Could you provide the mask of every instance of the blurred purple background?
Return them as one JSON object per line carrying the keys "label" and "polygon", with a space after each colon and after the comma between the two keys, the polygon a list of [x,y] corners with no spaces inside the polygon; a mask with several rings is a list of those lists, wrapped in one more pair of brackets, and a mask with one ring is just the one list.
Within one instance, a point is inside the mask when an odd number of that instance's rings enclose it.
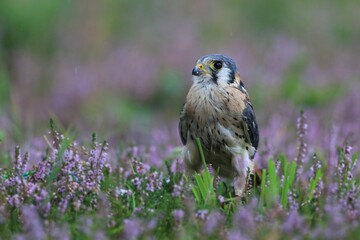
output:
{"label": "blurred purple background", "polygon": [[259,123],[263,151],[269,145],[276,149],[283,149],[289,139],[295,138],[296,119],[301,109],[305,109],[309,120],[310,141],[314,143],[314,148],[330,134],[336,128],[342,140],[349,140],[354,145],[359,146],[359,129],[360,53],[359,3],[355,1],[318,1],[314,2],[264,1],[143,1],[117,0],[93,1],[41,1],[3,0],[0,4],[0,133],[2,138],[21,142],[27,138],[41,134],[46,130],[48,120],[51,116],[67,127],[71,126],[79,132],[90,133],[94,131],[103,137],[116,140],[130,136],[140,142],[151,142],[153,132],[158,129],[169,132],[174,142],[180,144],[177,134],[177,121],[179,112],[191,82],[191,70],[195,62],[200,56],[210,53],[221,53],[229,55],[236,61],[242,77],[253,101]]}

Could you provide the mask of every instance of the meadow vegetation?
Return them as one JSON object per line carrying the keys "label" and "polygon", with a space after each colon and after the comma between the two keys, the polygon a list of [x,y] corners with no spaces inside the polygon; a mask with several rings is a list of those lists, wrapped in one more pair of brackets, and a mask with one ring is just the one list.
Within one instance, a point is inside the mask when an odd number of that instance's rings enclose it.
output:
{"label": "meadow vegetation", "polygon": [[[132,0],[78,1],[28,1],[2,0],[0,4],[0,239],[7,239],[313,239],[357,239],[360,233],[360,169],[359,164],[360,130],[360,103],[359,1],[216,1],[200,3],[192,1],[144,1],[140,3]],[[177,127],[180,110],[191,82],[191,71],[196,59],[207,53],[221,53],[231,56],[237,63],[239,71],[253,103],[260,131],[260,144],[254,160],[262,170],[262,178],[241,198],[235,196],[230,182],[216,175],[217,169],[204,165],[200,173],[186,174]]]}

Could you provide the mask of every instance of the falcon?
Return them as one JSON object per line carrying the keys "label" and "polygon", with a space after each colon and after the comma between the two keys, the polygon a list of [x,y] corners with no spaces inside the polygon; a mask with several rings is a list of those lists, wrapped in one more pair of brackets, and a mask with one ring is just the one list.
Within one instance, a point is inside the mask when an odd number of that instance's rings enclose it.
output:
{"label": "falcon", "polygon": [[234,60],[227,56],[220,54],[210,54],[202,57],[197,61],[195,66],[192,71],[192,75],[193,83],[188,93],[180,115],[179,132],[183,145],[184,143],[183,156],[187,168],[198,172],[201,167],[202,163],[199,150],[195,140],[199,137],[204,154],[206,163],[211,165],[220,175],[231,180],[237,196],[243,196],[246,190],[248,174],[253,177],[258,171],[253,161],[259,142],[259,133],[254,110],[247,91],[241,78]]}

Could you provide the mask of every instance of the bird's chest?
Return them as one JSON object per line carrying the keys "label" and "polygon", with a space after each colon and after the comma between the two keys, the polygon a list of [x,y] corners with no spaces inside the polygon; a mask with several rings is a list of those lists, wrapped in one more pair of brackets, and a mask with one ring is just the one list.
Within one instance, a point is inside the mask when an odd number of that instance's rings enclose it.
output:
{"label": "bird's chest", "polygon": [[208,89],[208,91],[198,91],[197,94],[192,93],[188,99],[187,115],[189,118],[189,124],[188,128],[191,139],[200,138],[205,150],[211,152],[218,152],[222,151],[226,154],[227,148],[239,143],[240,138],[243,134],[239,120],[235,117],[237,114],[231,107],[231,100],[230,95],[225,91],[217,91],[213,89]]}
{"label": "bird's chest", "polygon": [[211,87],[196,87],[190,91],[187,97],[188,108],[187,111],[188,116],[204,121],[208,123],[213,121],[217,118],[223,115],[227,115],[229,110],[228,105],[230,101],[230,96],[227,96],[226,91],[222,89],[218,89],[210,86]]}
{"label": "bird's chest", "polygon": [[207,128],[210,134],[216,133],[217,128],[215,124],[221,121],[225,122],[226,118],[228,114],[228,108],[226,103],[222,94],[217,91],[211,89],[207,91],[199,91],[195,94],[191,95],[188,99],[188,103],[187,114],[190,119],[190,130],[197,133],[204,132]]}

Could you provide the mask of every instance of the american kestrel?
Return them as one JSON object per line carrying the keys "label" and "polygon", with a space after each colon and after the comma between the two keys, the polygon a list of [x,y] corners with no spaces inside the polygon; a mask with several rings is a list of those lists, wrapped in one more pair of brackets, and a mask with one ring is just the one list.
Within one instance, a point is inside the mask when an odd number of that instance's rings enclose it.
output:
{"label": "american kestrel", "polygon": [[188,168],[198,171],[202,163],[197,145],[195,140],[199,137],[204,152],[206,163],[211,165],[221,176],[232,179],[236,196],[241,196],[245,193],[247,174],[250,173],[252,177],[257,170],[253,161],[259,142],[259,133],[254,111],[252,106],[246,89],[241,79],[235,63],[230,57],[219,54],[210,54],[202,57],[196,62],[196,66],[192,69],[193,83],[188,93],[180,115],[179,131],[182,142],[184,145],[183,156]]}

